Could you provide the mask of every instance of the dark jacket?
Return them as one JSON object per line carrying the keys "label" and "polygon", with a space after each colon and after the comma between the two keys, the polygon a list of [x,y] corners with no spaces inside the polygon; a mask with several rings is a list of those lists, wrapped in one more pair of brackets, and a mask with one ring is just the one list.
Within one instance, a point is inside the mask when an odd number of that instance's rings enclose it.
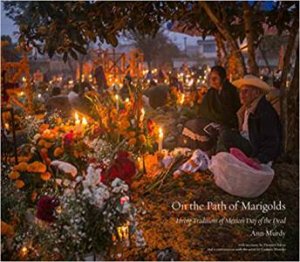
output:
{"label": "dark jacket", "polygon": [[229,81],[226,80],[220,93],[219,91],[213,88],[210,88],[204,97],[199,107],[199,117],[214,122],[218,123],[230,128],[238,128],[238,122],[236,114],[240,107],[241,107],[238,93],[236,87],[232,85]]}
{"label": "dark jacket", "polygon": [[[252,157],[258,159],[262,163],[267,163],[276,159],[280,154],[282,150],[282,139],[281,126],[280,122],[279,117],[275,110],[270,103],[266,99],[264,95],[258,102],[256,107],[250,112],[248,120],[248,126],[249,136],[250,142],[253,148],[253,152]],[[241,117],[243,113],[243,108],[241,108],[238,113],[240,125],[242,121]]]}

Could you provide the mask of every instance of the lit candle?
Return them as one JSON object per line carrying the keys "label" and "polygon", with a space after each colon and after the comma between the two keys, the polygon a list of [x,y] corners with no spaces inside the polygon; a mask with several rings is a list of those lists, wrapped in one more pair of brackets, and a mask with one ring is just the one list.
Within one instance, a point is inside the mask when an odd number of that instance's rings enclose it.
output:
{"label": "lit candle", "polygon": [[4,126],[6,130],[9,130],[9,124],[7,123],[5,123]]}
{"label": "lit candle", "polygon": [[115,96],[116,102],[116,106],[118,112],[119,110],[119,97],[117,93]]}
{"label": "lit candle", "polygon": [[144,108],[142,108],[141,111],[141,122],[144,120],[145,112]]}
{"label": "lit candle", "polygon": [[79,125],[80,124],[80,120],[77,112],[75,112],[75,125]]}
{"label": "lit candle", "polygon": [[188,82],[188,86],[191,87],[193,85],[194,81],[194,79],[192,79]]}
{"label": "lit candle", "polygon": [[286,87],[290,87],[289,86],[290,81],[288,79],[286,82]]}
{"label": "lit candle", "polygon": [[182,106],[183,105],[185,98],[185,94],[181,94],[179,102]]}
{"label": "lit candle", "polygon": [[87,124],[87,120],[84,116],[82,119],[82,125],[85,127],[88,123]]}
{"label": "lit candle", "polygon": [[28,248],[25,246],[21,248],[20,253],[22,257],[25,257],[28,253]]}
{"label": "lit candle", "polygon": [[141,171],[143,170],[143,161],[142,157],[138,157],[137,160],[137,162],[138,170]]}
{"label": "lit candle", "polygon": [[159,137],[158,149],[160,152],[163,148],[163,131],[161,127],[160,127],[158,131],[159,132],[159,136],[158,139]]}
{"label": "lit candle", "polygon": [[129,98],[126,98],[125,101],[127,103],[131,102],[130,101]]}

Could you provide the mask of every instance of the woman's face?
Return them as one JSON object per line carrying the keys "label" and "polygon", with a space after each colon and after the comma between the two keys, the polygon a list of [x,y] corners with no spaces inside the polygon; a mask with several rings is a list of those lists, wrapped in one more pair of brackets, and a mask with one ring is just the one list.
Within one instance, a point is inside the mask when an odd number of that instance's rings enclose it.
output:
{"label": "woman's face", "polygon": [[218,90],[220,90],[222,87],[222,81],[218,73],[214,71],[212,71],[209,76],[209,83],[210,87],[214,88]]}

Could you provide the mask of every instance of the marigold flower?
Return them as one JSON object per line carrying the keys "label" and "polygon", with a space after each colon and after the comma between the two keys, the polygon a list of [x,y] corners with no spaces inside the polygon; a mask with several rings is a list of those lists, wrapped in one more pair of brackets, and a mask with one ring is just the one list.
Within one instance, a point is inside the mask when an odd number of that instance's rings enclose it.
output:
{"label": "marigold flower", "polygon": [[54,157],[57,157],[63,154],[64,152],[63,148],[59,147],[57,147],[54,151]]}
{"label": "marigold flower", "polygon": [[135,138],[131,138],[130,140],[129,138],[128,144],[131,145],[135,145],[137,141],[136,140]]}
{"label": "marigold flower", "polygon": [[1,235],[5,235],[10,236],[14,234],[14,231],[12,226],[8,224],[1,220]]}
{"label": "marigold flower", "polygon": [[140,139],[141,143],[145,144],[143,143],[146,143],[146,139],[145,135],[139,135],[139,141]]}
{"label": "marigold flower", "polygon": [[17,171],[12,171],[8,176],[10,179],[15,180],[19,178],[20,177],[20,173]]}
{"label": "marigold flower", "polygon": [[29,172],[38,173],[45,173],[47,169],[46,165],[40,162],[36,161],[28,165],[27,171]]}
{"label": "marigold flower", "polygon": [[25,186],[25,182],[24,184],[23,180],[17,179],[15,184],[18,189],[20,189],[24,187]]}
{"label": "marigold flower", "polygon": [[128,133],[129,137],[134,137],[136,134],[136,132],[134,131],[129,131]]}
{"label": "marigold flower", "polygon": [[31,195],[31,199],[33,203],[36,199],[37,197],[37,195],[38,195],[36,191],[33,191]]}
{"label": "marigold flower", "polygon": [[50,176],[52,176],[50,172],[44,172],[46,173],[42,173],[40,176],[42,180],[47,181],[52,177]]}
{"label": "marigold flower", "polygon": [[22,172],[26,172],[27,170],[28,164],[24,162],[20,162],[18,165],[14,166],[13,170],[14,169],[16,171]]}
{"label": "marigold flower", "polygon": [[49,128],[49,124],[44,124],[46,123],[42,124],[39,128],[39,132],[42,133],[47,129]]}

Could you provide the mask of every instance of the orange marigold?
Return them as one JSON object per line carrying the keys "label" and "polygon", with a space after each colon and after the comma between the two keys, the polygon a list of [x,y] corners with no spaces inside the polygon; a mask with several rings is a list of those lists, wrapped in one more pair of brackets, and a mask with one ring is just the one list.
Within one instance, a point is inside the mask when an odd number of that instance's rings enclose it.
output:
{"label": "orange marigold", "polygon": [[25,185],[24,181],[19,179],[17,179],[15,184],[18,189],[20,189],[24,187]]}
{"label": "orange marigold", "polygon": [[52,146],[52,143],[50,142],[46,142],[45,140],[44,145],[44,147],[48,149]]}
{"label": "orange marigold", "polygon": [[14,166],[14,170],[17,171],[22,172],[26,172],[27,170],[28,164],[25,162],[20,162],[18,165]]}
{"label": "orange marigold", "polygon": [[46,172],[40,175],[40,176],[42,180],[47,181],[52,177],[50,176],[52,176],[50,172]]}
{"label": "orange marigold", "polygon": [[129,131],[128,134],[130,137],[134,137],[136,134],[136,132],[134,131]]}
{"label": "orange marigold", "polygon": [[5,235],[9,236],[13,235],[14,231],[12,226],[8,224],[1,220],[1,235]]}
{"label": "orange marigold", "polygon": [[27,156],[18,156],[18,161],[21,162],[28,162],[32,157],[32,155],[30,154]]}
{"label": "orange marigold", "polygon": [[19,178],[20,177],[20,173],[17,171],[12,171],[8,176],[10,179],[15,180]]}
{"label": "orange marigold", "polygon": [[37,197],[37,195],[38,195],[36,191],[33,191],[31,195],[31,199],[33,203],[36,199]]}
{"label": "orange marigold", "polygon": [[42,124],[39,128],[39,132],[42,133],[47,129],[49,128],[49,124]]}
{"label": "orange marigold", "polygon": [[146,143],[146,139],[145,135],[139,135],[139,139],[141,142],[142,143]]}
{"label": "orange marigold", "polygon": [[57,147],[54,151],[53,155],[54,153],[54,157],[57,157],[63,154],[64,152],[63,148],[59,147]]}
{"label": "orange marigold", "polygon": [[38,143],[38,146],[44,147],[44,144],[47,142],[43,139],[40,139]]}
{"label": "orange marigold", "polygon": [[137,141],[136,140],[135,138],[131,138],[130,140],[129,138],[128,144],[131,145],[135,145]]}
{"label": "orange marigold", "polygon": [[29,172],[38,173],[45,173],[47,169],[46,165],[40,162],[36,161],[28,165],[27,171]]}

